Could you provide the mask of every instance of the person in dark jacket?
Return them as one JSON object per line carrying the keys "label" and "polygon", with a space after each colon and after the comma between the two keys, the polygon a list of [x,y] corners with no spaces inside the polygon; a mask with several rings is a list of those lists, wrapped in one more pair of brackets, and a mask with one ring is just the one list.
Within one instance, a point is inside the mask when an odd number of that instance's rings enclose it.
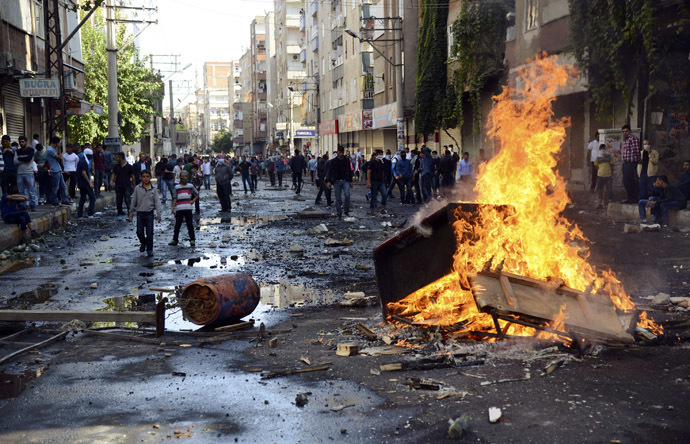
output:
{"label": "person in dark jacket", "polygon": [[231,168],[224,160],[220,160],[216,165],[215,170],[215,175],[217,187],[217,193],[221,207],[221,212],[231,212],[231,185],[232,173]]}
{"label": "person in dark jacket", "polygon": [[304,172],[307,168],[307,164],[304,156],[300,154],[300,151],[296,149],[294,152],[295,154],[291,159],[289,165],[292,172],[292,179],[296,194],[300,194],[303,182],[302,177]]}
{"label": "person in dark jacket", "polygon": [[322,193],[326,196],[327,207],[330,208],[332,203],[331,198],[331,189],[326,186],[326,179],[329,159],[327,154],[324,154],[320,159],[319,157],[317,161],[316,172],[316,184],[318,191],[315,201],[316,205],[320,204],[321,197]]}
{"label": "person in dark jacket", "polygon": [[[337,157],[329,161],[330,166],[327,166],[326,177],[327,186],[329,189],[335,185],[335,199],[337,216],[341,217],[344,210],[345,215],[349,217],[350,203],[350,193],[352,186],[353,174],[349,158],[344,156],[344,146],[338,146],[337,151]],[[343,194],[344,196],[344,208],[343,207]]]}
{"label": "person in dark jacket", "polygon": [[[658,222],[660,218],[662,226],[668,226],[669,222],[668,210],[679,210],[687,208],[687,199],[681,190],[676,186],[670,184],[666,175],[658,175],[653,185],[656,188],[661,188],[664,196],[658,200],[648,200],[651,207],[651,211]],[[639,207],[640,218],[644,220],[646,216],[644,212],[645,208],[644,204],[645,200],[640,200]]]}
{"label": "person in dark jacket", "polygon": [[441,181],[441,185],[444,190],[444,194],[453,187],[455,183],[455,179],[454,175],[456,170],[455,167],[455,161],[454,161],[450,151],[446,150],[443,157],[439,163],[439,170]]}
{"label": "person in dark jacket", "polygon": [[240,169],[243,186],[245,195],[247,192],[247,184],[249,184],[249,190],[254,193],[253,183],[252,183],[250,175],[251,164],[246,158],[246,156],[242,156],[240,162],[237,167]]}

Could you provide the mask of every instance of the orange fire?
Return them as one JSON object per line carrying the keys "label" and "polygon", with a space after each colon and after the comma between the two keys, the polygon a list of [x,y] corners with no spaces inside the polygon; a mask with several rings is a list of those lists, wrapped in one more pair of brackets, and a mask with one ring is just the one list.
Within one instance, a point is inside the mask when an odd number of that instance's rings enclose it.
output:
{"label": "orange fire", "polygon": [[[570,202],[564,180],[556,171],[556,158],[565,139],[569,119],[554,119],[552,106],[557,90],[573,78],[574,68],[556,64],[553,57],[538,57],[535,61],[517,70],[517,80],[496,96],[494,106],[488,117],[488,138],[496,140],[500,149],[497,155],[482,167],[475,186],[476,201],[487,204],[480,206],[478,216],[472,224],[461,218],[454,225],[460,247],[454,257],[455,272],[388,306],[392,311],[413,321],[443,325],[464,324],[469,331],[494,330],[491,316],[478,312],[471,292],[469,279],[490,263],[494,267],[501,263],[504,271],[540,280],[561,279],[567,287],[608,296],[620,309],[634,309],[634,305],[613,272],[596,270],[588,261],[588,241],[579,228],[561,215]],[[507,334],[533,336],[535,332],[533,328],[510,324]],[[658,333],[662,330],[642,313],[638,325]],[[561,316],[551,324],[557,330],[563,320]]]}

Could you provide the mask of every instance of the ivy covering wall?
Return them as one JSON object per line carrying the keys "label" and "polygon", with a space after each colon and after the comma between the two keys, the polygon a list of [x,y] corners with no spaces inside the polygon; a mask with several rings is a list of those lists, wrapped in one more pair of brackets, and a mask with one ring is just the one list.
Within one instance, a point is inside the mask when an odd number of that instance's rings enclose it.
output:
{"label": "ivy covering wall", "polygon": [[417,60],[415,127],[417,132],[426,135],[432,133],[439,128],[444,112],[446,98],[447,76],[447,34],[448,0],[421,0],[419,7],[421,11],[421,22],[418,35],[419,36]]}

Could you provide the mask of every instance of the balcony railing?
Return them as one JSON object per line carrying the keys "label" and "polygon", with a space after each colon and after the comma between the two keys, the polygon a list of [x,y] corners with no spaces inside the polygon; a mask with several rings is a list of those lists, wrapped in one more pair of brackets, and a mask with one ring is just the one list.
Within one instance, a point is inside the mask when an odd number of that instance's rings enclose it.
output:
{"label": "balcony railing", "polygon": [[318,11],[318,0],[312,0],[312,1],[310,4],[309,11],[312,16],[316,15]]}
{"label": "balcony railing", "polygon": [[303,32],[306,26],[306,16],[303,14],[300,15],[299,24],[299,30]]}
{"label": "balcony railing", "polygon": [[300,62],[306,62],[307,57],[306,56],[306,50],[302,50],[300,54]]}
{"label": "balcony railing", "polygon": [[319,38],[317,37],[312,40],[312,51],[314,51],[314,52],[319,50]]}

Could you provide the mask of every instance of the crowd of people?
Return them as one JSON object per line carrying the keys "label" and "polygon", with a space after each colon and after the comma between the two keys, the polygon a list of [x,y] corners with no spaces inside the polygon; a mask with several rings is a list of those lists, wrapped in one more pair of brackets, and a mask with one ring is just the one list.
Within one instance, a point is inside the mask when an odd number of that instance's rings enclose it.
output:
{"label": "crowd of people", "polygon": [[[62,154],[60,137],[51,137],[46,148],[35,133],[31,145],[24,135],[13,142],[9,136],[2,136],[2,156],[0,164],[2,192],[2,218],[7,223],[20,225],[24,237],[29,229],[32,237],[37,235],[31,223],[31,213],[41,204],[57,206],[74,204],[78,188],[77,218],[93,217],[96,201],[105,190],[116,193],[117,220],[137,218],[137,233],[141,242],[141,251],[152,255],[153,222],[161,217],[162,207],[170,196],[175,223],[171,245],[178,245],[182,222],[186,224],[191,245],[195,244],[193,214],[200,214],[199,196],[202,189],[210,191],[214,177],[221,213],[232,212],[233,177],[239,173],[244,194],[255,193],[262,178],[266,177],[265,188],[286,189],[285,173],[291,174],[291,187],[298,196],[308,181],[316,188],[315,205],[322,205],[322,197],[328,210],[335,203],[334,216],[349,216],[351,211],[351,191],[354,182],[365,182],[370,214],[386,213],[387,205],[397,191],[401,205],[418,205],[447,196],[458,182],[471,186],[483,163],[489,161],[482,148],[476,163],[471,162],[468,151],[459,156],[452,145],[442,147],[441,154],[424,145],[419,150],[406,148],[396,151],[376,149],[367,160],[360,150],[354,153],[339,145],[335,152],[318,156],[294,150],[291,156],[196,156],[192,154],[160,156],[154,164],[145,152],[135,158],[131,152],[110,153],[102,144],[68,144]],[[638,203],[641,220],[646,220],[646,212],[649,208],[655,221],[668,225],[668,210],[685,208],[690,197],[690,160],[684,163],[684,172],[679,184],[670,184],[666,175],[658,175],[659,153],[644,139],[642,146],[626,124],[623,128],[622,159],[622,178],[628,197],[623,203]],[[614,158],[607,145],[592,142],[589,147],[593,169],[592,190],[599,191],[599,207],[603,208],[613,197],[612,181]]]}
{"label": "crowd of people", "polygon": [[[620,154],[621,162],[621,180],[627,196],[621,204],[637,204],[641,224],[648,224],[647,209],[651,214],[651,222],[669,226],[669,210],[687,209],[687,202],[690,198],[690,160],[684,161],[681,179],[677,184],[670,183],[668,176],[658,174],[660,158],[659,152],[651,146],[650,140],[644,139],[641,145],[639,138],[632,133],[628,124],[621,127],[622,141]],[[604,209],[613,198],[613,181],[615,158],[608,145],[595,139],[589,143],[588,148],[592,169],[591,192],[597,191],[599,200],[597,208]]]}

